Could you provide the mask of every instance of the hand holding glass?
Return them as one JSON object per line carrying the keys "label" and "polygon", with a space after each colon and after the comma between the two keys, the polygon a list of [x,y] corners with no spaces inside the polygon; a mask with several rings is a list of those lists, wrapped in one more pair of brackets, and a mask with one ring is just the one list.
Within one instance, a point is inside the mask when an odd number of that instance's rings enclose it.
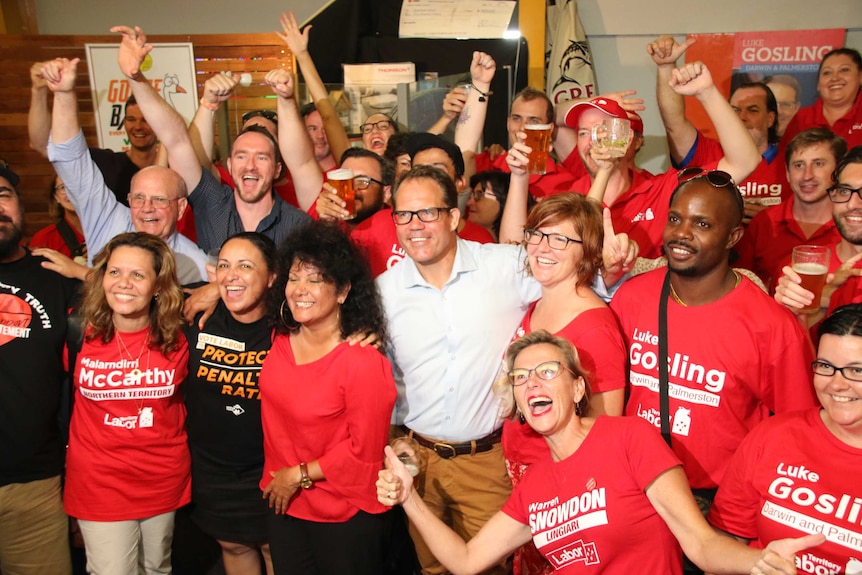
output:
{"label": "hand holding glass", "polygon": [[830,251],[827,247],[812,245],[802,245],[793,248],[792,255],[791,267],[801,278],[801,287],[813,293],[814,297],[812,303],[800,311],[807,313],[813,313],[819,311],[823,288],[826,281],[830,260]]}
{"label": "hand holding glass", "polygon": [[542,175],[546,173],[546,166],[550,144],[550,140],[553,128],[553,124],[526,124],[523,129],[526,136],[525,143],[531,150],[528,156],[528,172],[531,174]]}
{"label": "hand holding glass", "polygon": [[624,156],[628,147],[631,136],[631,123],[628,119],[614,118],[607,118],[602,123],[594,125],[592,129],[592,140],[594,145],[606,148],[612,157],[620,157]]}
{"label": "hand holding glass", "polygon": [[355,192],[353,180],[354,174],[353,169],[338,169],[329,172],[327,176],[330,184],[336,191],[336,195],[346,203],[345,209],[349,212],[343,219],[348,220],[355,218]]}

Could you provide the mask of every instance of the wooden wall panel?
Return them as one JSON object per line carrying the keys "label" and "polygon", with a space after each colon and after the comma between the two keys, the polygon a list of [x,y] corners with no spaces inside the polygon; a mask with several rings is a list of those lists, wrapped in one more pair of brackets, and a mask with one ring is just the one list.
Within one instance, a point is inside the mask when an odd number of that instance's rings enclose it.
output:
{"label": "wooden wall panel", "polygon": [[[26,238],[52,221],[47,212],[47,190],[53,178],[53,171],[49,162],[28,147],[27,118],[30,101],[29,69],[33,63],[58,57],[81,58],[76,89],[79,100],[80,118],[88,142],[94,146],[98,144],[84,45],[88,43],[119,43],[117,35],[80,36],[30,35],[0,35],[0,61],[4,62],[0,75],[0,154],[21,177],[20,190],[26,212]],[[266,73],[272,69],[285,67],[293,72],[295,68],[294,59],[287,48],[274,33],[264,34],[170,35],[148,36],[149,42],[193,42],[196,61],[198,95],[202,92],[203,83],[212,73],[230,70],[235,73],[251,72],[254,84],[248,88],[238,87],[235,96],[228,101],[227,116],[230,120],[229,133],[236,134],[241,115],[246,111],[260,108],[275,109],[275,101],[268,87],[260,85]]]}

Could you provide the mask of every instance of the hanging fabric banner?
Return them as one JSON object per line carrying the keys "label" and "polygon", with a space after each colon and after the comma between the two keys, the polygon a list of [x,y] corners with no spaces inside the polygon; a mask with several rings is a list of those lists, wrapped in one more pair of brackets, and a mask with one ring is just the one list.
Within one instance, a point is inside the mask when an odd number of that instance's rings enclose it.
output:
{"label": "hanging fabric banner", "polygon": [[593,61],[586,35],[577,13],[577,0],[548,0],[547,5],[546,48],[545,54],[546,82],[546,92],[554,103],[579,98],[592,98],[598,94],[593,68]]}

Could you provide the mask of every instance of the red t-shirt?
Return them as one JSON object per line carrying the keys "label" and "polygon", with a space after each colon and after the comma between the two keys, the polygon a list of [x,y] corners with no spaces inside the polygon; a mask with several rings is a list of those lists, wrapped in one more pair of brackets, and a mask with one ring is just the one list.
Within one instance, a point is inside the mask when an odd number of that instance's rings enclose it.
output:
{"label": "red t-shirt", "polygon": [[389,509],[377,501],[375,483],[383,462],[383,450],[387,440],[396,391],[390,362],[373,347],[350,346],[345,341],[319,360],[300,365],[296,363],[288,335],[277,335],[260,373],[261,411],[264,436],[264,474],[259,486],[263,489],[273,480],[269,472],[317,460],[326,478],[315,483],[311,489],[299,489],[290,502],[286,514],[301,519],[320,522],[345,522],[361,510],[375,515]]}
{"label": "red t-shirt", "polygon": [[[587,380],[592,393],[600,393],[624,388],[626,384],[626,350],[616,317],[607,306],[583,311],[555,335],[568,339],[576,348],[583,368],[589,373]],[[511,420],[505,420],[503,429],[502,446],[511,477],[519,480],[524,468],[538,461],[550,458],[550,451],[544,438],[530,427]],[[512,341],[532,332],[530,322],[536,303],[532,303]]]}
{"label": "red t-shirt", "polygon": [[783,148],[799,133],[807,129],[819,127],[829,129],[837,135],[845,139],[847,143],[848,150],[862,144],[862,89],[857,95],[852,109],[844,116],[830,126],[823,113],[823,101],[818,98],[813,105],[800,109],[787,126],[781,142]]}
{"label": "red t-shirt", "polygon": [[188,347],[185,337],[181,335],[180,346],[171,356],[165,357],[158,348],[143,349],[149,329],[131,333],[120,333],[122,345],[116,337],[105,345],[101,340],[85,341],[78,355],[74,375],[75,397],[70,429],[64,499],[66,514],[76,518],[94,521],[118,521],[148,518],[177,509],[190,501],[190,459],[185,428],[186,410],[178,387],[186,377],[188,366]]}
{"label": "red t-shirt", "polygon": [[[570,156],[574,155],[578,160],[577,165],[581,169],[574,172],[568,164],[559,165],[549,156],[546,165],[546,175],[531,175],[529,181],[529,192],[535,198],[539,199],[564,192],[571,191],[571,184],[587,172],[574,151]],[[477,173],[488,170],[496,169],[506,173],[511,173],[506,160],[508,152],[503,152],[491,163],[486,153],[476,155],[476,169]]]}
{"label": "red t-shirt", "polygon": [[[56,224],[52,224],[41,229],[34,234],[31,239],[29,245],[30,249],[41,248],[48,248],[53,249],[71,258],[71,251],[62,236],[59,232]],[[75,237],[80,244],[85,244],[85,239],[82,233],[79,233],[70,223],[70,227]]]}
{"label": "red t-shirt", "polygon": [[632,418],[600,416],[576,452],[561,462],[542,461],[529,468],[523,480],[513,491],[502,511],[516,521],[529,526],[537,548],[560,574],[619,573],[681,574],[681,551],[676,540],[647,497],[646,489],[659,475],[680,464],[658,435],[651,433],[647,424]]}
{"label": "red t-shirt", "polygon": [[[778,304],[744,276],[739,286],[717,301],[702,306],[682,306],[669,298],[667,307],[671,432],[674,451],[683,463],[692,488],[714,488],[719,484],[732,454],[749,431],[769,415],[817,405],[811,381],[810,368],[813,352],[800,324],[789,311]],[[666,269],[662,268],[632,278],[619,289],[610,305],[618,316],[629,353],[629,396],[625,414],[643,418],[660,429],[658,381],[658,303]]]}
{"label": "red t-shirt", "polygon": [[[615,231],[626,233],[638,243],[641,257],[652,259],[662,256],[662,236],[667,220],[671,195],[678,184],[678,171],[673,169],[657,176],[642,170],[632,171],[632,181],[629,190],[616,199],[610,209]],[[572,190],[585,195],[590,191],[591,179],[588,175],[573,183]],[[716,169],[717,161],[701,166],[706,170]]]}
{"label": "red t-shirt", "polygon": [[798,245],[812,245],[831,246],[841,240],[841,236],[831,218],[813,233],[810,237],[806,236],[793,216],[792,209],[795,198],[792,197],[779,205],[768,208],[755,216],[746,228],[742,237],[734,248],[740,257],[734,265],[748,269],[757,274],[773,294],[778,280],[783,275],[781,269],[790,263],[793,248]]}
{"label": "red t-shirt", "polygon": [[[767,149],[756,169],[744,180],[738,183],[739,190],[745,199],[756,199],[761,205],[770,206],[777,205],[788,199],[793,195],[786,177],[786,168],[783,154],[779,154],[778,145],[773,145]],[[690,166],[701,166],[708,163],[719,162],[724,156],[724,152],[719,142],[715,140],[704,136],[698,132],[696,142],[686,158],[676,168],[684,168]]]}
{"label": "red t-shirt", "polygon": [[862,534],[860,530],[860,503],[862,499],[862,483],[859,479],[859,471],[862,467],[862,449],[853,447],[841,441],[824,426],[818,408],[770,418],[752,431],[741,444],[727,470],[710,512],[709,521],[717,527],[732,534],[752,540],[755,547],[760,548],[777,539],[801,537],[806,534],[820,532],[826,535],[828,541],[816,547],[796,553],[796,566],[800,573],[847,574],[862,574]]}
{"label": "red t-shirt", "polygon": [[[830,299],[826,317],[839,307],[849,304],[862,302],[862,277],[856,276],[851,276],[840,286],[834,291]],[[830,246],[831,254],[829,273],[834,273],[842,264],[837,254],[838,241],[834,245]],[[854,269],[862,268],[862,261],[854,265]]]}

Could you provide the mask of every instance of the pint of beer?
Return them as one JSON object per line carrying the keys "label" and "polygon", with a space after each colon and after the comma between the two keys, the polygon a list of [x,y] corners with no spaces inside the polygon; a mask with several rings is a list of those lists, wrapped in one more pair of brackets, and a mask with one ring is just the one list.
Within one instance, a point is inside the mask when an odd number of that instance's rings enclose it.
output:
{"label": "pint of beer", "polygon": [[808,313],[816,313],[820,308],[821,298],[827,275],[830,261],[830,249],[822,246],[805,245],[793,247],[792,260],[791,267],[801,278],[801,286],[815,295],[811,304],[800,311]]}
{"label": "pint of beer", "polygon": [[344,217],[345,221],[355,218],[355,191],[353,182],[354,174],[353,169],[338,169],[330,171],[327,175],[329,183],[336,191],[337,196],[346,202],[345,209],[348,211],[348,215]]}
{"label": "pint of beer", "polygon": [[526,136],[525,144],[531,148],[529,156],[528,173],[533,174],[542,175],[546,173],[546,167],[553,124],[526,124],[523,129]]}

